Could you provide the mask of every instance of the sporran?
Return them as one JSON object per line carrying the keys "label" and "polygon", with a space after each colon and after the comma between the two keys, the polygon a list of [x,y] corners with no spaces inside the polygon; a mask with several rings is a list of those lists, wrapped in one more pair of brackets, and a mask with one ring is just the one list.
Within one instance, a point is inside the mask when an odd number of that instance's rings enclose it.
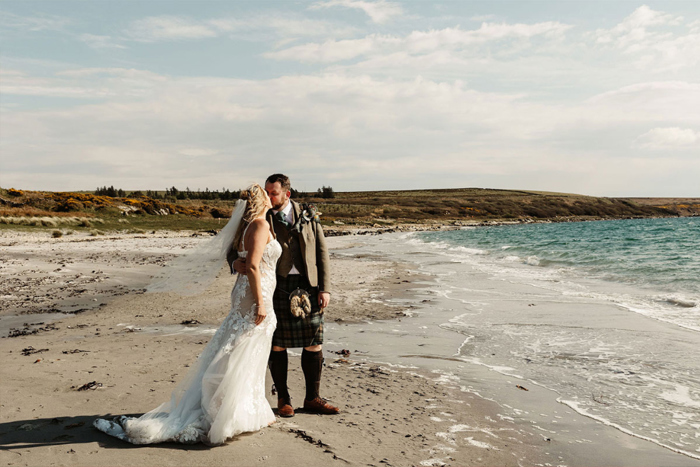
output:
{"label": "sporran", "polygon": [[293,316],[297,318],[304,318],[311,313],[311,303],[309,294],[305,289],[298,288],[290,294],[290,310]]}

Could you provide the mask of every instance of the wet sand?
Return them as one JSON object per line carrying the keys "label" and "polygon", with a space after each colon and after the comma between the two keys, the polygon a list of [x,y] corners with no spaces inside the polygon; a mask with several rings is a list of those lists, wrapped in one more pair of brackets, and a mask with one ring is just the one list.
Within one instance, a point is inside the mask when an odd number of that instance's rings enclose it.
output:
{"label": "wet sand", "polygon": [[[184,233],[51,238],[48,234],[3,232],[0,238],[2,288],[0,292],[2,337],[14,328],[19,336],[0,338],[1,369],[0,462],[4,465],[272,465],[528,465],[546,461],[547,439],[497,420],[498,404],[461,389],[425,370],[369,362],[360,346],[351,347],[347,356],[335,354],[343,349],[333,342],[333,327],[351,335],[360,325],[388,319],[410,319],[412,290],[428,279],[403,265],[375,257],[351,258],[342,253],[349,243],[330,240],[335,288],[326,321],[334,323],[326,334],[322,395],[343,409],[338,416],[322,416],[300,413],[255,433],[240,435],[222,447],[163,445],[135,447],[97,431],[91,425],[94,418],[145,413],[165,400],[229,310],[229,294],[235,279],[224,269],[207,293],[193,297],[141,293],[149,277],[174,256],[172,251],[182,251],[203,239]],[[302,405],[304,386],[298,355],[290,360],[290,389],[295,407]],[[267,391],[273,408],[277,399]],[[195,325],[180,324],[194,319]]]}

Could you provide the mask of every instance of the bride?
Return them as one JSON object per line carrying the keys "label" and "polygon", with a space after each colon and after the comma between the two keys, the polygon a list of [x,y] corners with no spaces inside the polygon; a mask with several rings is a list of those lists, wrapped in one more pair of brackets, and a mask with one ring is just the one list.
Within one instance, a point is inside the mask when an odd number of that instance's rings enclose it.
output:
{"label": "bride", "polygon": [[138,418],[121,416],[113,420],[97,419],[93,425],[103,432],[134,444],[149,444],[169,441],[184,443],[202,442],[218,446],[239,433],[258,430],[273,423],[276,419],[264,394],[266,365],[270,353],[272,336],[276,326],[276,318],[272,308],[272,297],[276,282],[276,264],[282,250],[264,216],[272,204],[262,186],[256,184],[243,191],[229,223],[212,241],[174,264],[159,285],[149,287],[149,291],[178,290],[188,292],[199,291],[214,278],[230,245],[238,248],[239,256],[244,257],[249,265],[247,275],[239,277],[232,291],[230,312],[185,378],[173,392],[170,400]]}

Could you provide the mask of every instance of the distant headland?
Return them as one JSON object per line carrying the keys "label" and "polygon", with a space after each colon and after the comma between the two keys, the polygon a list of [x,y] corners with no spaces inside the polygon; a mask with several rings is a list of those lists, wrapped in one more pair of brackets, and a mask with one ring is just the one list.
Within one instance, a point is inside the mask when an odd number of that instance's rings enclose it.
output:
{"label": "distant headland", "polygon": [[[700,216],[700,198],[611,198],[549,192],[474,188],[389,191],[339,192],[325,186],[314,192],[301,192],[294,190],[292,197],[301,202],[314,204],[321,213],[321,222],[332,230],[374,227],[378,228],[460,225],[503,223],[562,222],[634,218]],[[87,230],[97,234],[107,231],[124,231],[137,233],[149,230],[217,230],[222,226],[240,192],[236,190],[195,191],[172,188],[162,191],[126,191],[104,186],[92,192],[50,192],[0,188],[0,228],[45,228]]]}

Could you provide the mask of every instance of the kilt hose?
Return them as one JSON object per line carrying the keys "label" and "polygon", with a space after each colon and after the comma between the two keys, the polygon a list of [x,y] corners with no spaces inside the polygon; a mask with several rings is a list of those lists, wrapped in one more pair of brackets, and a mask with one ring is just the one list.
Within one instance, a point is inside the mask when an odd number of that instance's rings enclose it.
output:
{"label": "kilt hose", "polygon": [[[285,278],[277,274],[277,284],[273,296],[273,306],[277,319],[277,327],[272,338],[272,345],[287,348],[294,348],[321,345],[323,341],[323,331],[324,317],[318,304],[318,287],[311,287],[305,275],[299,274],[290,274]],[[294,317],[290,310],[290,300],[289,295],[299,287],[309,292],[312,309],[311,314],[303,318]]]}

